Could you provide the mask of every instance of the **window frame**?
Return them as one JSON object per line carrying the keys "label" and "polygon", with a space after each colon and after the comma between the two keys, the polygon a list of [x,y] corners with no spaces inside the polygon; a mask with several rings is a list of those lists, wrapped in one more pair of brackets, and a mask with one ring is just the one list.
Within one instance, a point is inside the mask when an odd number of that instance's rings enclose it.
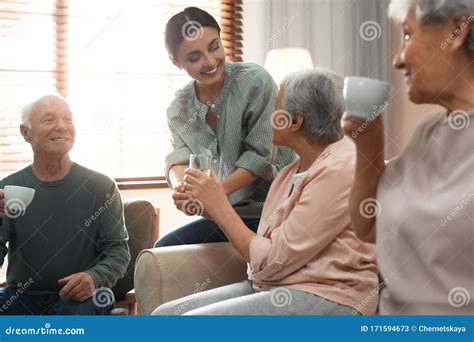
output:
{"label": "window frame", "polygon": [[[70,0],[53,0],[52,3],[54,7],[52,17],[54,24],[55,50],[54,54],[55,58],[55,62],[54,67],[51,71],[55,82],[54,86],[57,92],[68,100],[68,56],[69,48],[67,31],[69,19],[68,6]],[[231,62],[242,62],[242,28],[243,24],[242,15],[242,0],[220,0],[220,13],[221,37],[226,53],[226,59]],[[125,177],[116,177],[114,178],[120,189],[126,190],[137,189],[169,188],[164,175],[154,175],[139,177]],[[21,0],[9,0],[13,3],[21,3]]]}

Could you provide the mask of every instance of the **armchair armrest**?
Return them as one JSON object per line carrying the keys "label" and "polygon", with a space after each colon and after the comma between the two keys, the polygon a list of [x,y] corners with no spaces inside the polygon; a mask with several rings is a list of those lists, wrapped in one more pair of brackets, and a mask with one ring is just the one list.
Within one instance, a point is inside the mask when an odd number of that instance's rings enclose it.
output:
{"label": "armchair armrest", "polygon": [[149,315],[156,308],[162,304],[187,295],[241,281],[247,278],[246,263],[230,243],[208,243],[204,244],[185,245],[165,247],[143,250],[138,256],[135,268],[135,291],[138,305],[143,315]]}

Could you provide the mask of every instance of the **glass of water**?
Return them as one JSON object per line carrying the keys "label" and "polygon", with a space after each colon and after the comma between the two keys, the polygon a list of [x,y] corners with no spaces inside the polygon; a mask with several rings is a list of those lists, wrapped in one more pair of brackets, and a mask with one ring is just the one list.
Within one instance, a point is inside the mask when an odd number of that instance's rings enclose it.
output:
{"label": "glass of water", "polygon": [[212,159],[211,155],[205,154],[192,154],[190,155],[189,164],[189,168],[196,169],[206,173],[206,174],[210,176],[211,174],[212,163]]}

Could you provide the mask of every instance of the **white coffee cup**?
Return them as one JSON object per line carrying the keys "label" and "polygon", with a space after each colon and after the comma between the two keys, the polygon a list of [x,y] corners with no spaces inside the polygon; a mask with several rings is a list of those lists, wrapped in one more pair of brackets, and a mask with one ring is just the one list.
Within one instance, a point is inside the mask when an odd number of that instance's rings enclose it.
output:
{"label": "white coffee cup", "polygon": [[21,186],[8,185],[4,187],[4,194],[5,206],[8,210],[8,211],[14,215],[17,213],[23,213],[33,200],[35,193],[35,189],[30,188]]}
{"label": "white coffee cup", "polygon": [[385,111],[388,105],[388,101],[390,96],[390,91],[391,87],[389,83],[380,80],[362,77],[349,76],[345,78],[344,81],[343,95],[346,102],[346,111],[347,115],[362,119],[373,119],[381,113]]}

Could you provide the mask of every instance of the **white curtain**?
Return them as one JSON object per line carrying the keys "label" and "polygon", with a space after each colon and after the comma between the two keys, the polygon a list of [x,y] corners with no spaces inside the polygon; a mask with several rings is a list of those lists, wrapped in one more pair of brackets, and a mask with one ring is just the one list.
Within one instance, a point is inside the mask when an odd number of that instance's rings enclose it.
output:
{"label": "white curtain", "polygon": [[[260,5],[264,7],[264,22],[249,23],[256,26],[263,27],[264,42],[260,47],[263,51],[259,53],[253,51],[252,56],[265,56],[267,51],[274,48],[293,47],[300,47],[308,49],[311,53],[315,65],[320,65],[328,67],[342,75],[356,75],[388,80],[391,60],[387,54],[389,34],[386,12],[387,0],[261,0]],[[252,28],[244,25],[245,35],[251,35]],[[249,0],[254,6],[256,2]]]}

